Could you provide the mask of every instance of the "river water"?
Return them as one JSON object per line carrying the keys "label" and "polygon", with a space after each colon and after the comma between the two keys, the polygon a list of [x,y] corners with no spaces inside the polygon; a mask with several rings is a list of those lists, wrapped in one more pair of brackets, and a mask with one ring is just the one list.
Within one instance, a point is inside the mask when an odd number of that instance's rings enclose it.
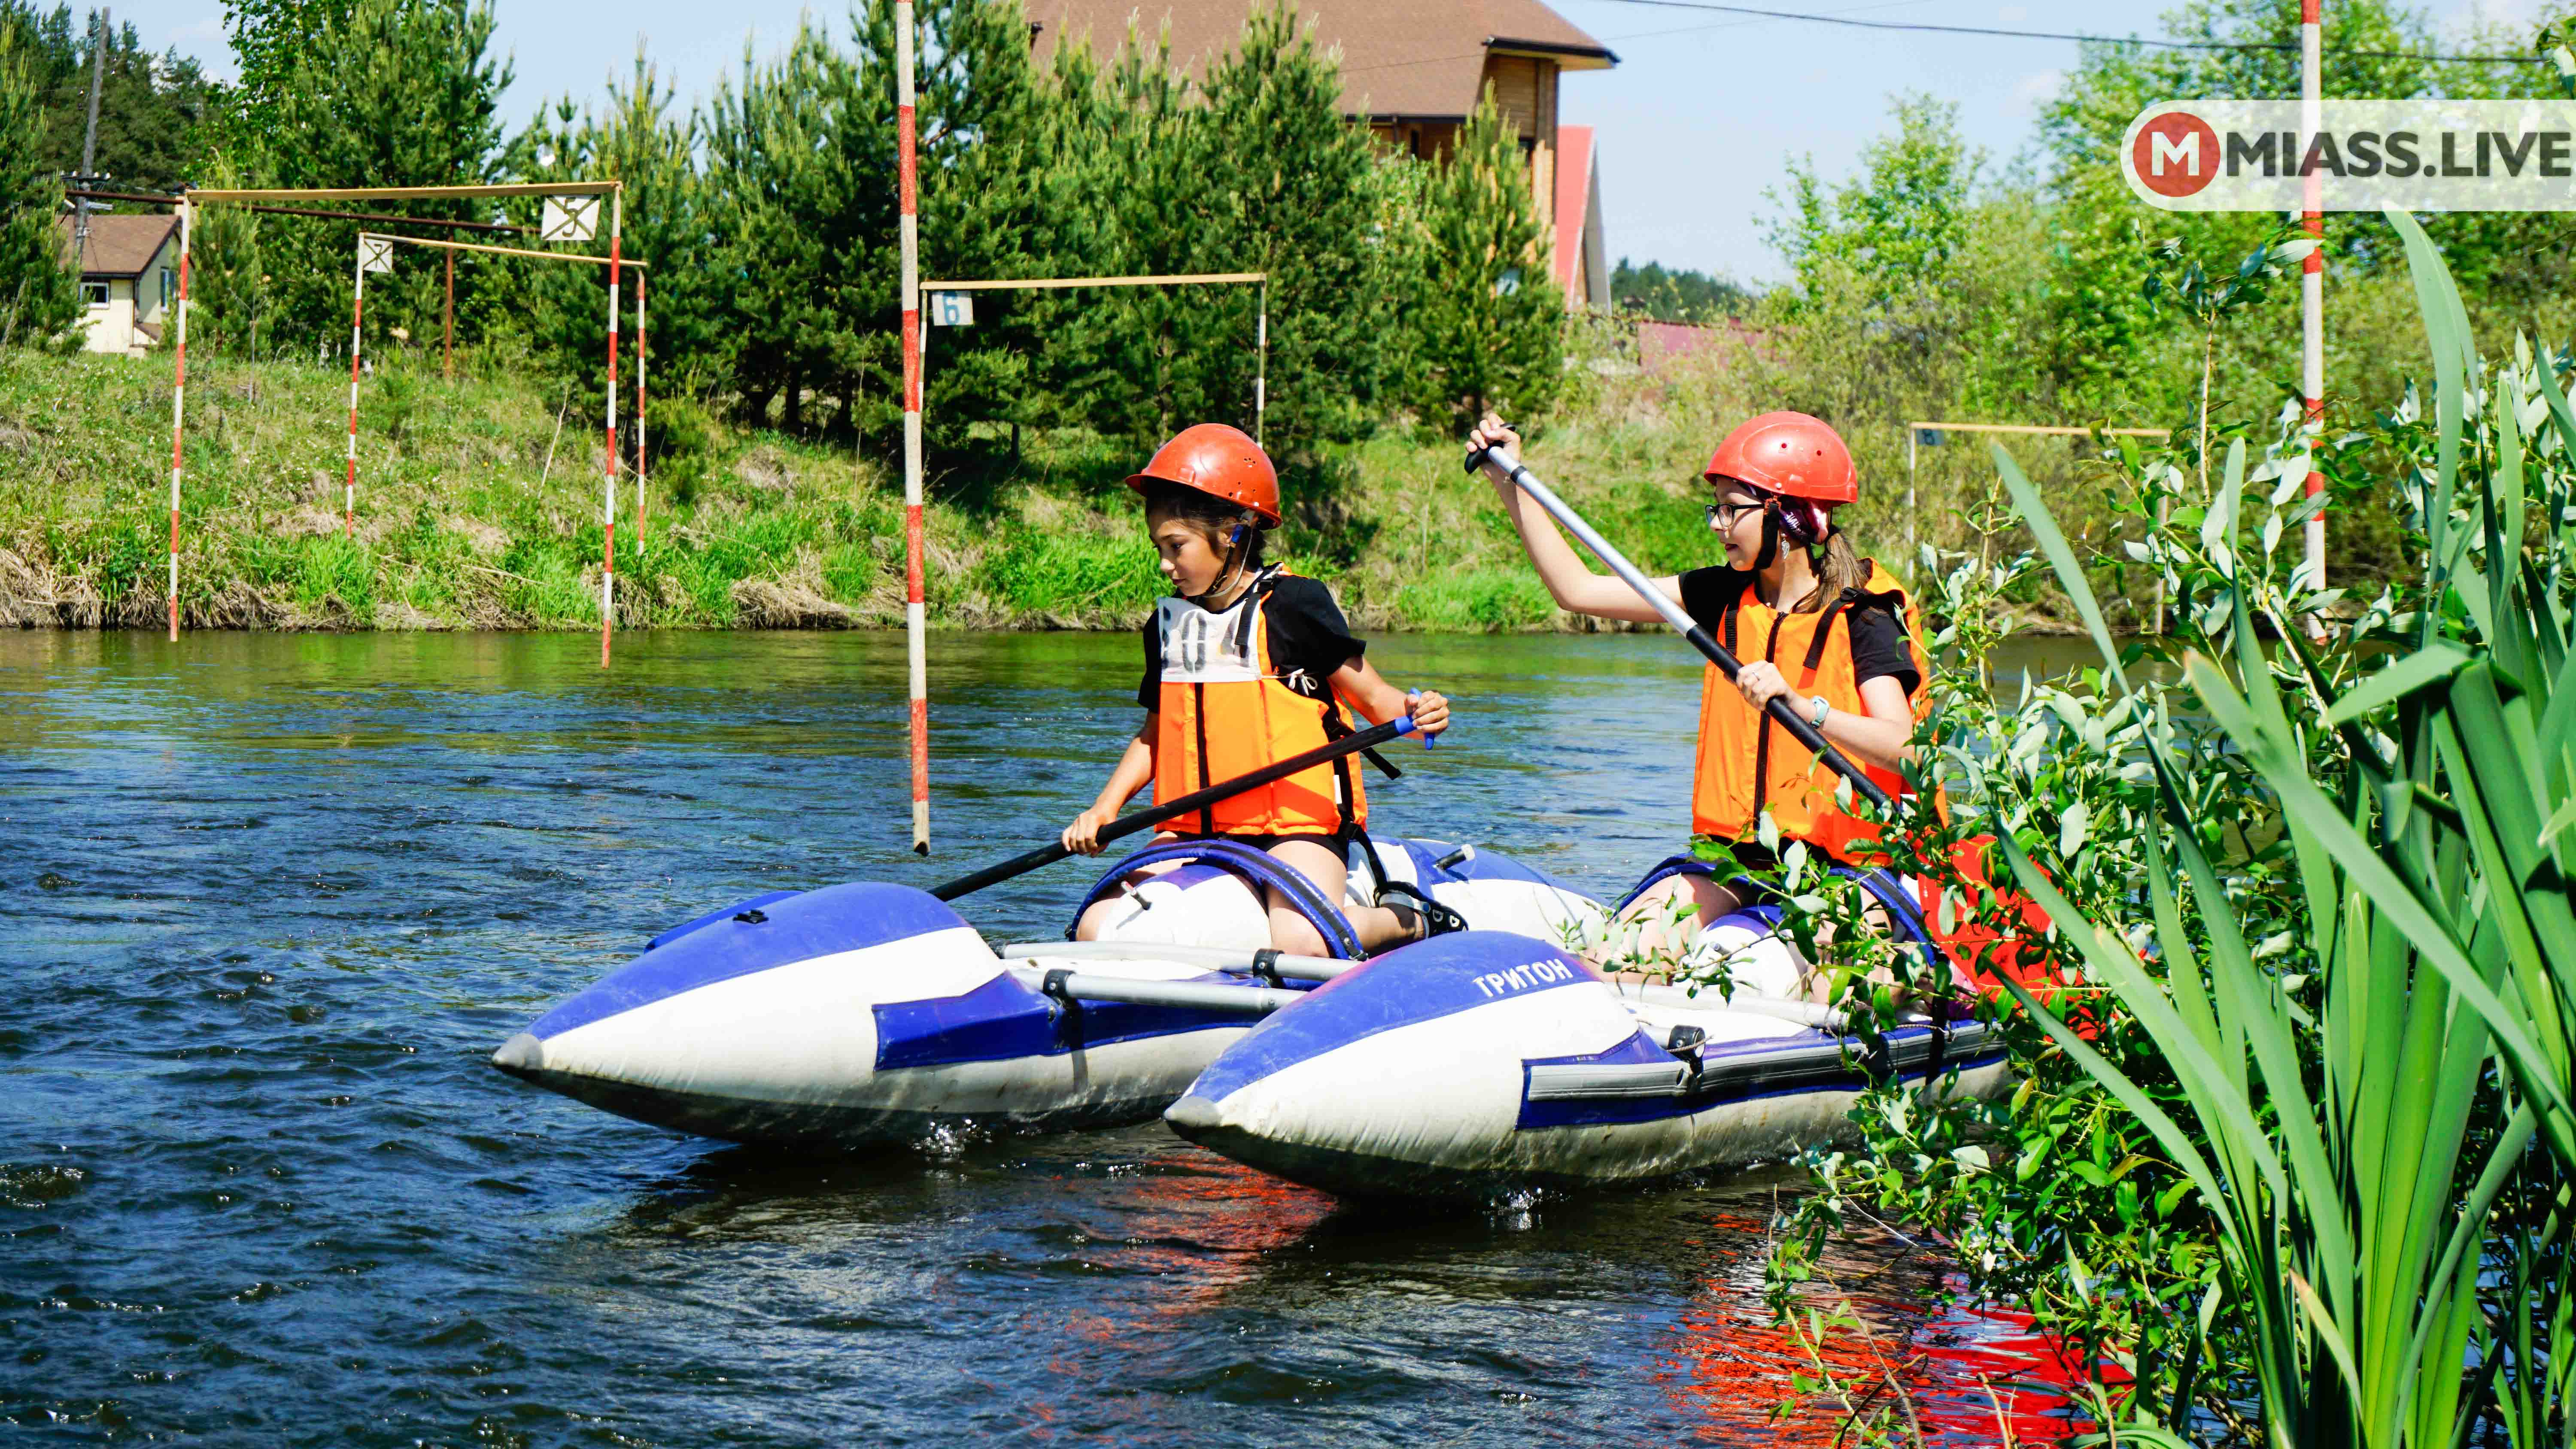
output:
{"label": "river water", "polygon": [[[510,1081],[484,1063],[494,1045],[673,923],[759,891],[873,877],[926,885],[1038,842],[1090,798],[1136,721],[1133,636],[941,635],[933,643],[935,857],[910,854],[901,637],[859,634],[628,634],[604,674],[592,638],[545,635],[0,634],[0,1421],[74,1440],[169,1438],[252,1445],[917,1443],[969,1437],[1201,1444],[1829,1439],[1826,1421],[1768,1422],[1794,1362],[1760,1305],[1762,1233],[1789,1172],[1436,1215],[1346,1209],[1183,1144],[1162,1129],[950,1143],[864,1157],[783,1157],[672,1136]],[[1668,850],[1685,820],[1698,671],[1673,639],[1635,636],[1383,639],[1372,653],[1390,678],[1452,693],[1458,727],[1435,753],[1402,747],[1403,781],[1370,783],[1375,816],[1391,832],[1484,842],[1609,894]],[[1997,1437],[1980,1375],[2009,1373],[2015,1344],[2002,1319],[1923,1310],[1935,1261],[1884,1235],[1844,1259],[1949,1443]],[[995,941],[1055,935],[1092,869],[1070,862],[968,898],[967,913]]]}

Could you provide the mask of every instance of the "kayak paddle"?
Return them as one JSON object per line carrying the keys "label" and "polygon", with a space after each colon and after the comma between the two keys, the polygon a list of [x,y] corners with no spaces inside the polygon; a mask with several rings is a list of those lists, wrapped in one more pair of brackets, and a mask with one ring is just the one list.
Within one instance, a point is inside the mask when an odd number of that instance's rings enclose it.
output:
{"label": "kayak paddle", "polygon": [[[1464,469],[1471,474],[1487,464],[1504,471],[1508,478],[1579,540],[1678,631],[1732,683],[1740,672],[1741,663],[1633,564],[1507,451],[1479,448],[1468,452]],[[1820,731],[1792,708],[1784,697],[1774,697],[1766,707],[1766,715],[1850,784],[1884,816],[1893,816],[1895,805],[1885,790],[1825,740]]]}
{"label": "kayak paddle", "polygon": [[[1150,809],[1121,817],[1100,830],[1098,840],[1105,843],[1151,828],[1242,793],[1267,785],[1315,766],[1369,749],[1412,732],[1416,727],[1408,714],[1226,781],[1222,781]],[[1059,840],[930,889],[930,895],[947,901],[1073,855]]]}

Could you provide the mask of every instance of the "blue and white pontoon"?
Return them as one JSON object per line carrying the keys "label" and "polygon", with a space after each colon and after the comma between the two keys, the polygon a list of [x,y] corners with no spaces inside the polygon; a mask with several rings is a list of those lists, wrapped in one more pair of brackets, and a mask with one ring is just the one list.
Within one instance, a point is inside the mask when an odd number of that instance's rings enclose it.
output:
{"label": "blue and white pontoon", "polygon": [[[1950,1090],[1990,1096],[2006,1086],[2000,1046],[1978,1022],[1922,1023],[1891,1032],[1877,1061],[1822,1006],[1755,996],[1744,986],[1732,1002],[1671,988],[1615,986],[1590,966],[1530,936],[1472,931],[1401,948],[1341,975],[1232,1043],[1164,1115],[1178,1133],[1237,1162],[1349,1197],[1480,1196],[1531,1187],[1611,1184],[1774,1159],[1849,1135],[1848,1110],[1874,1073],[1933,1079],[1958,1070]],[[1765,916],[1750,914],[1713,924],[1710,932],[1770,954],[1790,949]]]}
{"label": "blue and white pontoon", "polygon": [[[1224,841],[1151,846],[1116,865],[1076,910],[1113,896],[1122,903],[1103,941],[992,946],[946,903],[911,887],[868,882],[753,897],[662,934],[637,958],[537,1019],[492,1056],[502,1071],[609,1111],[680,1131],[745,1142],[842,1144],[913,1139],[969,1123],[1018,1130],[1065,1130],[1149,1120],[1252,1024],[1363,955],[1346,922],[1302,877],[1263,853]],[[1416,885],[1481,928],[1539,932],[1554,940],[1598,927],[1602,905],[1494,852],[1392,838],[1378,842],[1388,877]],[[1289,958],[1265,950],[1269,927],[1252,882],[1282,886],[1332,946],[1332,958]],[[1131,889],[1122,880],[1145,863],[1175,866]],[[1370,892],[1363,860],[1353,888]]]}

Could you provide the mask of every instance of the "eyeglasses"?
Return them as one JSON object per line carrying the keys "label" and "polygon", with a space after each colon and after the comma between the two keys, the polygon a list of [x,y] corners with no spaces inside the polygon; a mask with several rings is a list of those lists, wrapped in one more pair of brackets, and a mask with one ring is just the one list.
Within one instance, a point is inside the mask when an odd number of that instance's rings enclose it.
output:
{"label": "eyeglasses", "polygon": [[1704,512],[1708,527],[1721,532],[1730,531],[1739,519],[1749,513],[1759,513],[1768,506],[1762,502],[1746,503],[1714,503],[1706,506]]}

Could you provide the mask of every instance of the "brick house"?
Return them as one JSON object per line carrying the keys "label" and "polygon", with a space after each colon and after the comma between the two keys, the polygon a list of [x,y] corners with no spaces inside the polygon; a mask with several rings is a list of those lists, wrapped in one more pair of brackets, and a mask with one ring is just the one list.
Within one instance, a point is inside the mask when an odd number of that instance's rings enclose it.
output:
{"label": "brick house", "polygon": [[[1379,141],[1418,157],[1445,153],[1488,85],[1519,132],[1541,214],[1552,220],[1555,270],[1570,309],[1609,305],[1593,129],[1558,124],[1558,85],[1563,71],[1610,68],[1618,57],[1537,0],[1301,0],[1296,12],[1319,48],[1340,53],[1345,114],[1364,118]],[[1254,0],[1027,0],[1040,63],[1067,37],[1084,37],[1103,59],[1120,47],[1131,27],[1149,41],[1168,27],[1172,56],[1183,74],[1194,76],[1237,43]]]}
{"label": "brick house", "polygon": [[[80,286],[84,308],[84,351],[141,356],[160,341],[164,325],[177,301],[177,218],[170,214],[94,213],[90,215],[87,245],[80,266]],[[72,251],[76,220],[69,215],[57,218],[63,253]]]}

